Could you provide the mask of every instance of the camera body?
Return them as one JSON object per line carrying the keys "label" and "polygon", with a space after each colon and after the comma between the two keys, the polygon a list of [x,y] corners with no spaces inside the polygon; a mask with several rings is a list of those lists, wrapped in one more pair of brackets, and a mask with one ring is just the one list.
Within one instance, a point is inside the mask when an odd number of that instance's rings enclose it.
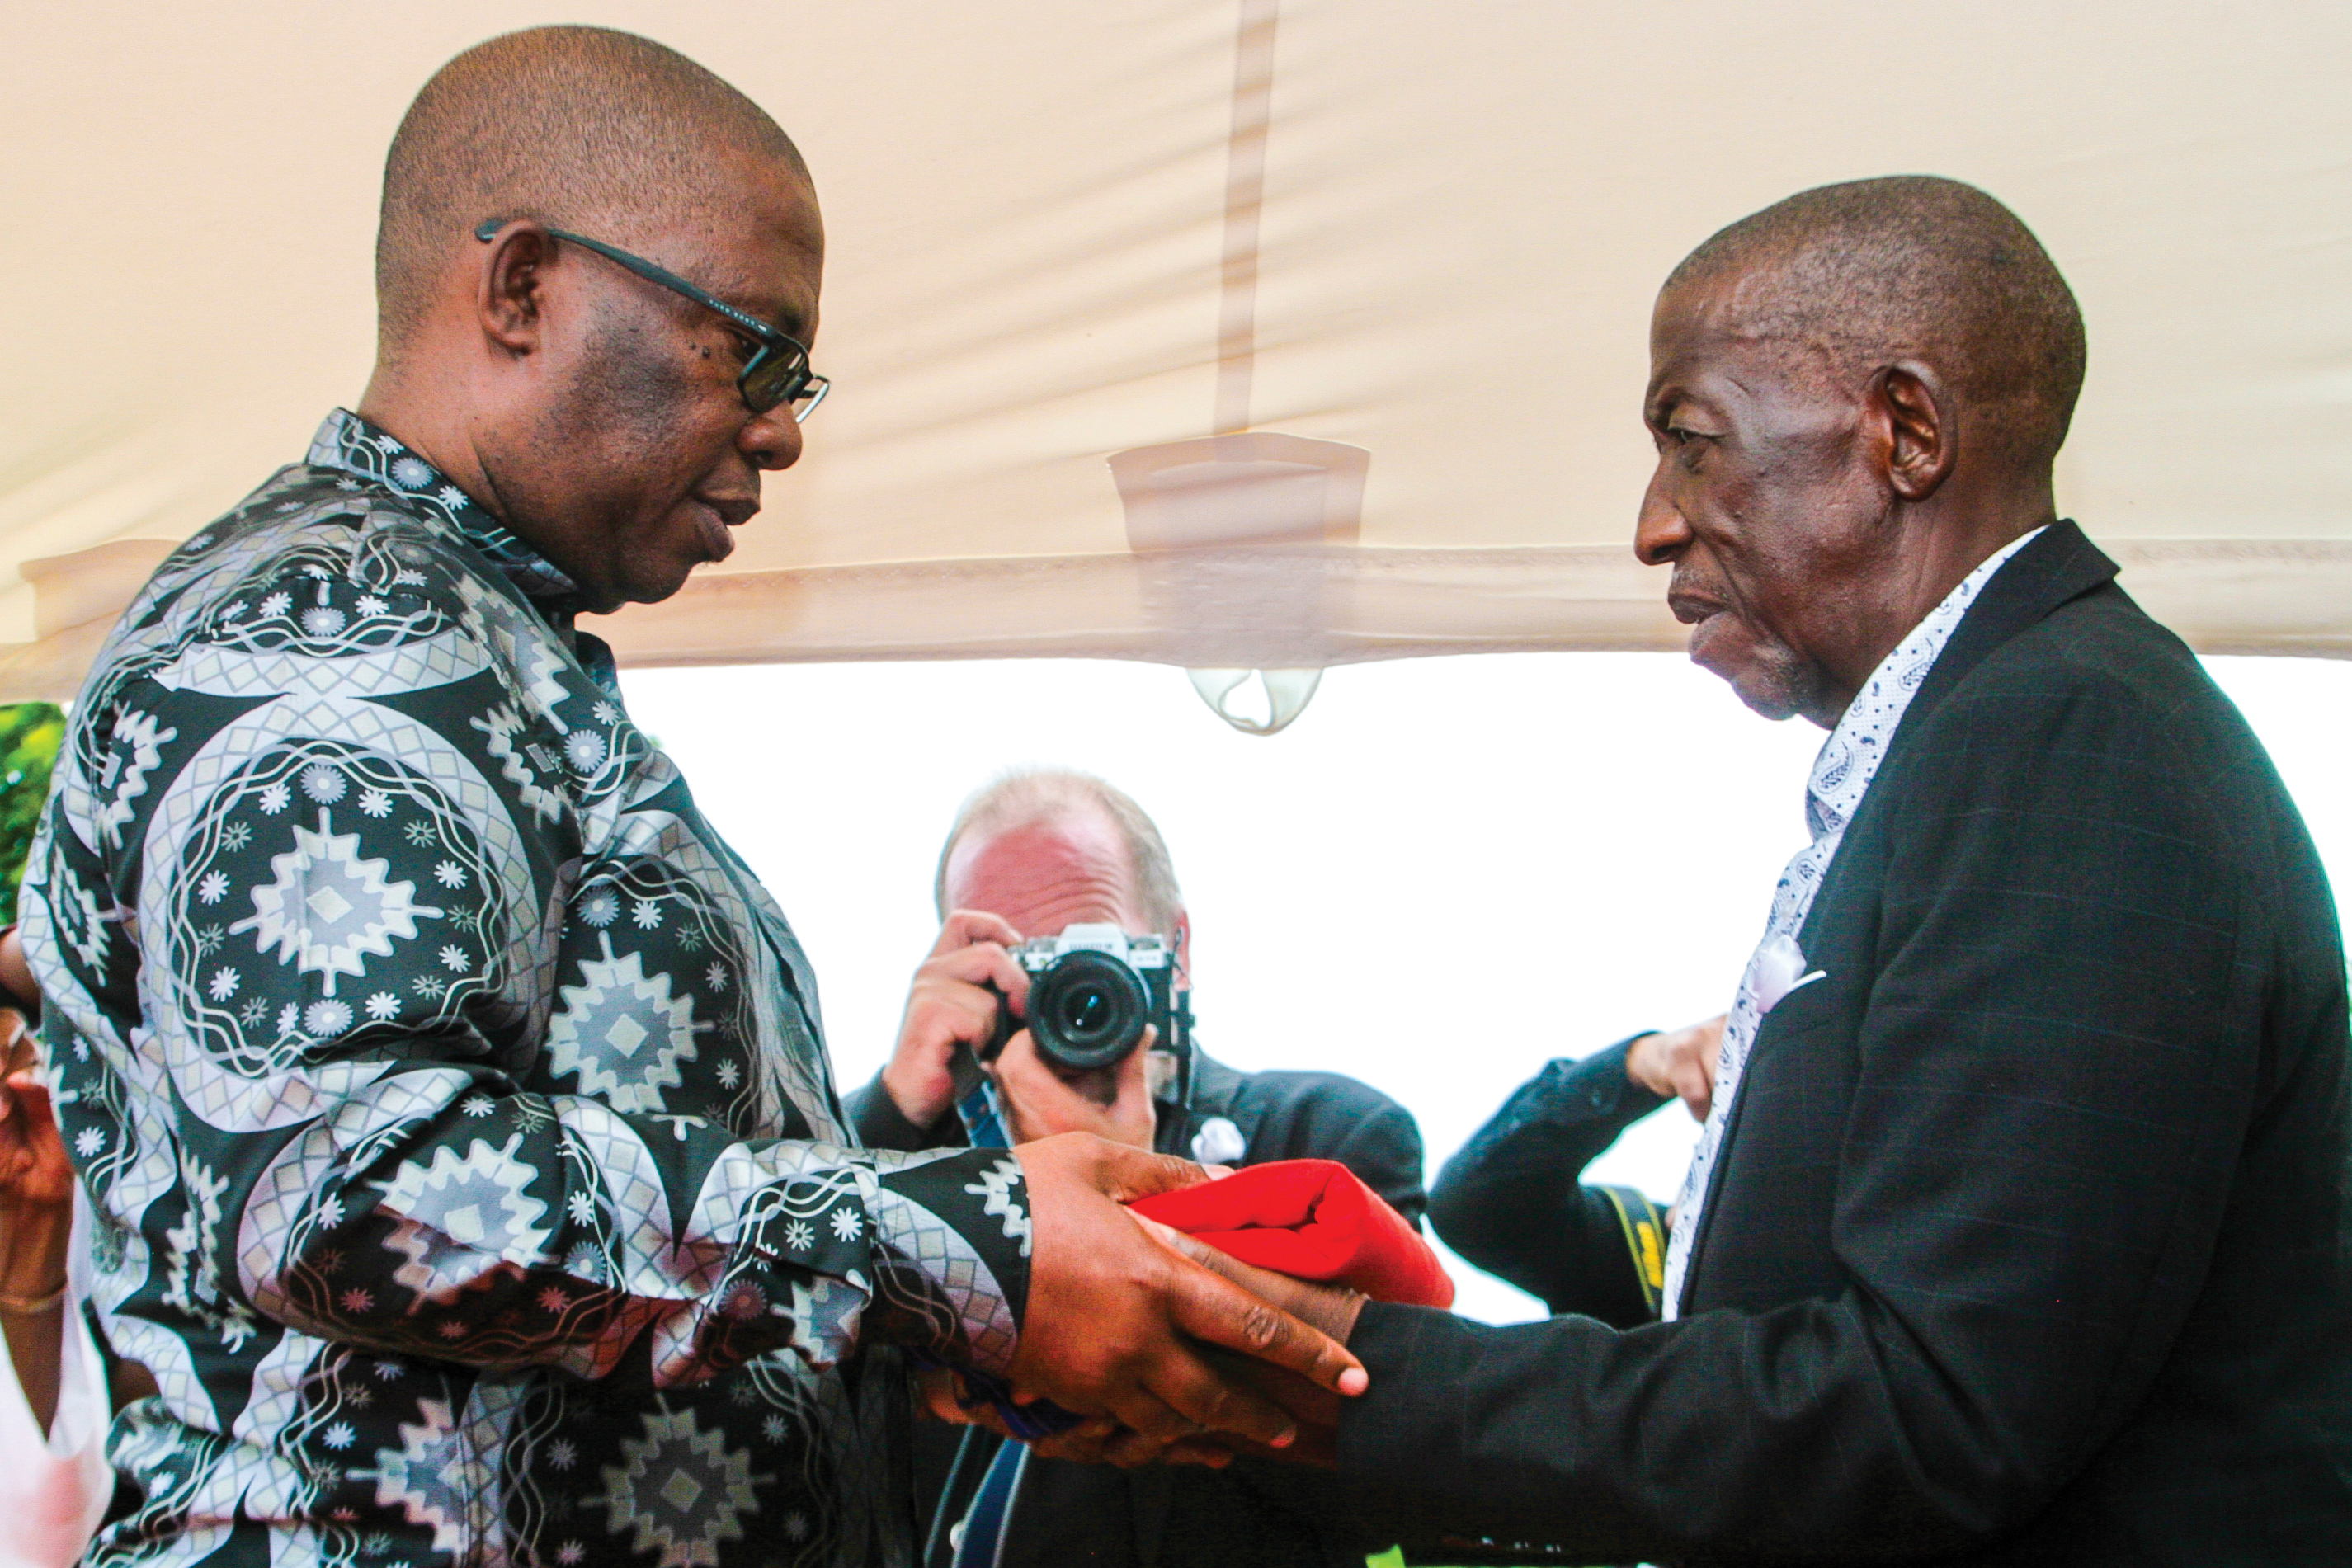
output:
{"label": "camera body", "polygon": [[990,1056],[1021,1028],[1028,1027],[1040,1055],[1071,1071],[1102,1068],[1123,1060],[1141,1044],[1147,1028],[1157,1029],[1155,1050],[1183,1057],[1191,1026],[1189,994],[1176,987],[1177,967],[1173,949],[1157,935],[1132,936],[1112,924],[1078,924],[1055,936],[1025,941],[1010,949],[1011,956],[1032,977],[1024,1019],[1003,1011]]}

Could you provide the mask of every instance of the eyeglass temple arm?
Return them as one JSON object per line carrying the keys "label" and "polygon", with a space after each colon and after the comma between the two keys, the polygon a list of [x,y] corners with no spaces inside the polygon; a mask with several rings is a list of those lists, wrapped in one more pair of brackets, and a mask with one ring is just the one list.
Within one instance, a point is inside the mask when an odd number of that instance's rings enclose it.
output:
{"label": "eyeglass temple arm", "polygon": [[[554,238],[583,246],[637,275],[679,293],[744,328],[763,341],[780,339],[806,354],[806,349],[793,336],[732,306],[656,264],[576,233],[548,227],[544,231]],[[507,220],[489,219],[478,225],[474,236],[484,244],[494,240]]]}

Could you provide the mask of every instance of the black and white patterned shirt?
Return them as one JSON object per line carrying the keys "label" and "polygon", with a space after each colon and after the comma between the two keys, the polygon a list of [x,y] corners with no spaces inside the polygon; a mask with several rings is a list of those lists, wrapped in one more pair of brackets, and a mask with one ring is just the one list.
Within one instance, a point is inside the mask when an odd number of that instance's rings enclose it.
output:
{"label": "black and white patterned shirt", "polygon": [[572,628],[573,586],[394,438],[338,411],[308,454],[168,559],[111,634],[81,695],[23,894],[25,941],[43,987],[61,1124],[95,1207],[96,1304],[116,1351],[152,1368],[163,1393],[121,1413],[110,1453],[145,1500],[93,1548],[94,1563],[695,1568],[905,1562],[908,1549],[892,1451],[905,1391],[890,1341],[993,1372],[1010,1361],[1026,1291],[1029,1222],[1017,1165],[999,1150],[896,1155],[854,1149],[829,1078],[809,967],[774,902],[703,820],[677,768],[625,716],[604,645]]}

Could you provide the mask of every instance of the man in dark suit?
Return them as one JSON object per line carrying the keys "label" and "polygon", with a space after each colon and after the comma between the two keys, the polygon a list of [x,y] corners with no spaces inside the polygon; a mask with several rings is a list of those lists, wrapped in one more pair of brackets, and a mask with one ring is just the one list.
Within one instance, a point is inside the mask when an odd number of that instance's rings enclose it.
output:
{"label": "man in dark suit", "polygon": [[2294,809],[2253,736],[2183,644],[2134,605],[2107,559],[2054,509],[2051,472],[2081,381],[2084,337],[2072,294],[2030,232],[1985,193],[1947,181],[1902,177],[1806,192],[1722,231],[1680,266],[1657,301],[1646,416],[1659,452],[1636,537],[1643,559],[1675,566],[1669,602],[1693,629],[1691,653],[1768,716],[1800,714],[1833,731],[1808,789],[1814,843],[1792,862],[1728,1025],[1713,1113],[1680,1220],[1664,1322],[1622,1333],[1582,1317],[1491,1328],[1419,1310],[1324,1301],[1371,1375],[1368,1397],[1336,1416],[1339,1466],[1443,1531],[1553,1544],[1577,1560],[2315,1564],[2352,1563],[2352,1296],[2345,958],[2331,894]]}
{"label": "man in dark suit", "polygon": [[[1004,775],[967,801],[943,846],[934,894],[948,931],[918,974],[891,1062],[847,1102],[854,1124],[867,1146],[911,1150],[961,1145],[967,1139],[954,1109],[953,1053],[988,1036],[996,1016],[986,981],[1011,987],[1002,944],[1090,922],[1168,938],[1183,967],[1191,929],[1167,847],[1155,824],[1127,794],[1085,773],[1039,769]],[[1182,1040],[1181,1062],[1165,1051],[1137,1051],[1114,1066],[1076,1072],[1047,1062],[1022,1030],[989,1065],[1017,1143],[1074,1131],[1231,1167],[1296,1158],[1337,1159],[1416,1224],[1424,1211],[1423,1142],[1412,1113],[1380,1092],[1344,1075],[1308,1071],[1241,1072]],[[1034,1457],[1023,1472],[998,1563],[1014,1565],[1131,1564],[1209,1568],[1360,1568],[1367,1542],[1328,1479],[1291,1467],[1243,1459],[1225,1470],[1166,1467],[1129,1471]],[[949,1483],[960,1432],[927,1423],[916,1432],[918,1515],[929,1518],[950,1491],[950,1516],[961,1518],[979,1470],[968,1453],[959,1488]],[[992,1451],[994,1439],[975,1430],[968,1440],[975,1452]]]}

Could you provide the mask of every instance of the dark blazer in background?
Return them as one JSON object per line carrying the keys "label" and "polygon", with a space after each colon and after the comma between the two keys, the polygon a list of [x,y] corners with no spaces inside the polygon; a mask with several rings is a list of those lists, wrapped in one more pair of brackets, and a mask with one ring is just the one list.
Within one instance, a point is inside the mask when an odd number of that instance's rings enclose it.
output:
{"label": "dark blazer in background", "polygon": [[2065,522],[2029,544],[1989,581],[1907,711],[1800,936],[1822,980],[1790,992],[1760,1026],[1702,1221],[1684,1319],[1619,1333],[1588,1318],[1494,1329],[1411,1308],[1368,1306],[1352,1342],[1372,1381],[1342,1416],[1341,1467],[1431,1524],[1474,1535],[1551,1541],[1580,1559],[2222,1565],[2352,1563],[2352,1356],[2345,958],[2332,897],[2298,816],[2253,735],[2189,653],[2113,583],[2115,566]]}
{"label": "dark blazer in background", "polygon": [[1658,1318],[1665,1239],[1664,1208],[1635,1188],[1582,1183],[1582,1171],[1634,1123],[1675,1102],[1634,1083],[1626,1075],[1630,1040],[1582,1059],[1556,1059],[1514,1093],[1444,1166],[1429,1195],[1429,1221],[1436,1234],[1463,1259],[1542,1300],[1552,1313],[1580,1313],[1624,1329]]}
{"label": "dark blazer in background", "polygon": [[[1361,1568],[1367,1552],[1391,1543],[1370,1534],[1353,1492],[1325,1473],[1291,1465],[1239,1458],[1223,1470],[1159,1466],[1132,1471],[1033,1458],[1006,1531],[1002,1563],[1011,1568]],[[1344,1075],[1300,1071],[1240,1072],[1195,1049],[1190,1111],[1182,1120],[1165,1118],[1155,1145],[1163,1151],[1188,1155],[1193,1138],[1213,1118],[1230,1120],[1244,1142],[1236,1166],[1297,1158],[1338,1159],[1417,1226],[1425,1208],[1423,1144],[1412,1114],[1381,1092]],[[851,1120],[867,1146],[912,1150],[963,1143],[962,1127],[951,1113],[933,1130],[913,1128],[876,1079],[848,1097]],[[961,1434],[935,1421],[918,1420],[913,1437],[918,1526],[927,1523],[945,1485]]]}

